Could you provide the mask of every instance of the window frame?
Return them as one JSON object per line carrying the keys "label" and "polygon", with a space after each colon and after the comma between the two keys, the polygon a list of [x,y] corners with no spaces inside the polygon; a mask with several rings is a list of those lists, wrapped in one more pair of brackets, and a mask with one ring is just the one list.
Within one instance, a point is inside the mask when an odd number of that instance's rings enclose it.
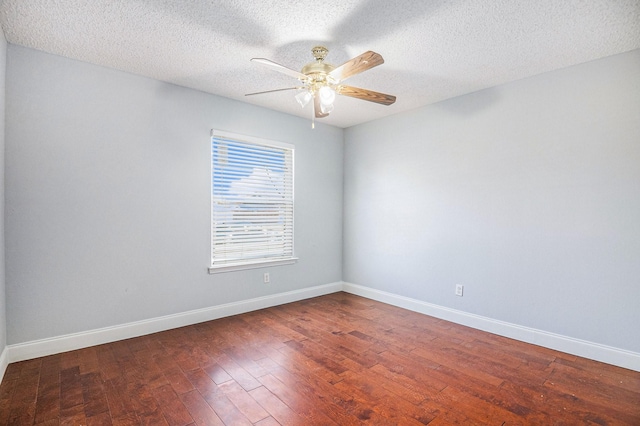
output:
{"label": "window frame", "polygon": [[[296,263],[298,259],[295,255],[295,202],[295,146],[292,144],[224,131],[212,129],[210,135],[210,152],[211,158],[210,185],[210,209],[210,265],[208,269],[209,274],[260,268],[292,264]],[[214,257],[214,243],[215,233],[214,218],[215,208],[214,203],[215,199],[214,194],[214,167],[215,167],[213,154],[214,146],[214,138],[226,139],[235,143],[243,144],[289,151],[291,159],[290,169],[291,189],[291,197],[286,201],[291,203],[291,224],[290,235],[291,253],[290,257],[279,257],[251,258],[233,262],[222,262],[216,265]]]}

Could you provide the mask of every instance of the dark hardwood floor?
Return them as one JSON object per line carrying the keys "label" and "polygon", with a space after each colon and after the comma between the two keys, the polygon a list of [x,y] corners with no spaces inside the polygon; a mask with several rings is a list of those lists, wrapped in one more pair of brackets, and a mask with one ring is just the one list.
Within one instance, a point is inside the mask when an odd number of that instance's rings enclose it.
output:
{"label": "dark hardwood floor", "polygon": [[405,425],[415,424],[444,425],[640,425],[640,373],[497,336],[345,293],[338,293],[146,336],[17,363],[9,365],[0,388],[0,425],[314,425]]}

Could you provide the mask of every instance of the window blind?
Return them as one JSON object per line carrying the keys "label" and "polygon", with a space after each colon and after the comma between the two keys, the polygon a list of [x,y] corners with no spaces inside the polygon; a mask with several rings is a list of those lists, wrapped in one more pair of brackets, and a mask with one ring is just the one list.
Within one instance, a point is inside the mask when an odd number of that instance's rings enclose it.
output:
{"label": "window blind", "polygon": [[293,239],[294,217],[293,146],[254,138],[213,131],[212,140],[212,268],[243,265],[249,265],[293,258]]}

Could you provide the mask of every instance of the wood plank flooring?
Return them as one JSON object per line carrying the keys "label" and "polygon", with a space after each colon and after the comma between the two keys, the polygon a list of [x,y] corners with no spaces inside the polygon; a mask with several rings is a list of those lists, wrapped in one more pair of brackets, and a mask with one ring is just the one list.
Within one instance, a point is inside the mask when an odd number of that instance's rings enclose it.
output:
{"label": "wood plank flooring", "polygon": [[500,337],[349,294],[337,293],[312,299],[137,338],[11,364],[0,386],[0,425],[317,425],[456,425],[640,425],[640,373]]}

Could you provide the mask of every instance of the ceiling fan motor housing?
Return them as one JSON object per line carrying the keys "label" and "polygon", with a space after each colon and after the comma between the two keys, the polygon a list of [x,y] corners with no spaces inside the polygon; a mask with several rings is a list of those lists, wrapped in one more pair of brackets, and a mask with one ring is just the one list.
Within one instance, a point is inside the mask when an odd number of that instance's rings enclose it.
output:
{"label": "ceiling fan motor housing", "polygon": [[323,84],[327,83],[330,84],[334,84],[335,82],[328,74],[335,69],[335,66],[324,62],[324,60],[328,52],[328,48],[321,46],[315,46],[312,50],[313,55],[317,61],[306,64],[302,69],[301,73],[309,77],[311,85]]}

